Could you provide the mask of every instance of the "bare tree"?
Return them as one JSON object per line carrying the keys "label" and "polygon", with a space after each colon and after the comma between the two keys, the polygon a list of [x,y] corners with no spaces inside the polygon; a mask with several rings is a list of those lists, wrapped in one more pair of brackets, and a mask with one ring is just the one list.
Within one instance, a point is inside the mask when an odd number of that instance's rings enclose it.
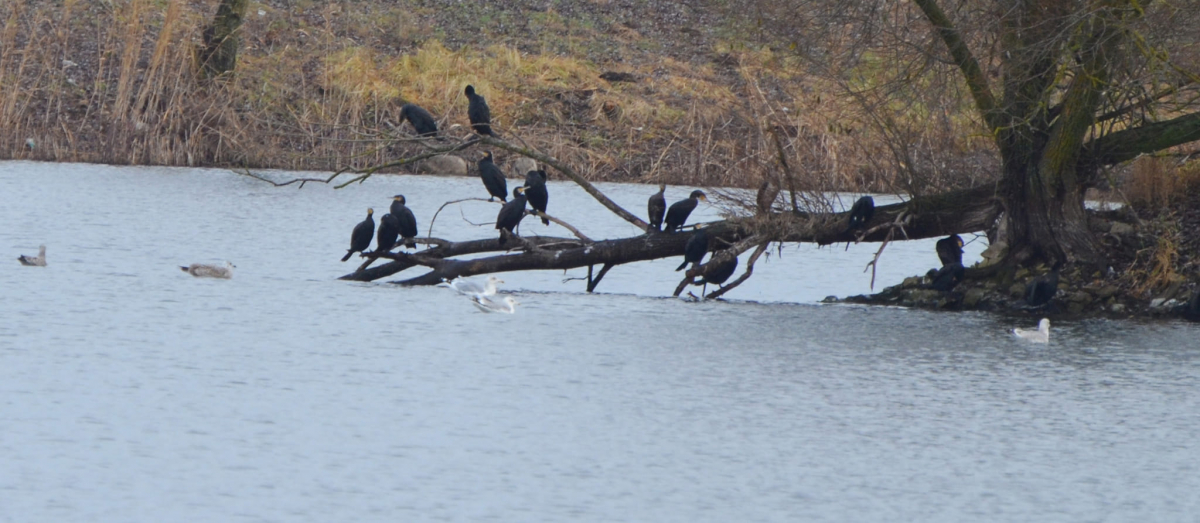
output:
{"label": "bare tree", "polygon": [[840,88],[841,95],[857,101],[890,141],[896,168],[917,178],[930,175],[914,169],[913,138],[898,123],[918,105],[928,114],[932,95],[943,109],[963,112],[952,104],[961,101],[971,104],[981,135],[990,136],[1000,161],[995,194],[1008,218],[1009,264],[1041,259],[1097,262],[1103,258],[1089,229],[1083,199],[1085,190],[1100,182],[1100,169],[1200,139],[1200,77],[1196,51],[1200,12],[1186,0],[1170,0],[1148,4],[1124,0],[969,0],[954,3],[935,0],[738,0],[710,3],[708,8],[727,9],[728,19],[738,21],[748,43],[786,47],[805,60],[806,72]]}

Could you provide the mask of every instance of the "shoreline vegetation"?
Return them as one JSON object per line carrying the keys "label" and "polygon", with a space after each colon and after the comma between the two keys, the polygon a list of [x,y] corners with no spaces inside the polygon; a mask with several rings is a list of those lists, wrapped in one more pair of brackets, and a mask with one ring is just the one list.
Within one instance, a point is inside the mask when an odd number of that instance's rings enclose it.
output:
{"label": "shoreline vegetation", "polygon": [[[401,105],[412,102],[429,110],[451,137],[469,135],[462,87],[471,83],[487,98],[501,133],[568,163],[588,180],[755,188],[765,172],[778,171],[781,154],[795,168],[797,190],[905,192],[906,187],[886,161],[887,146],[874,136],[866,114],[830,93],[836,90],[802,74],[803,68],[786,51],[729,42],[717,22],[682,5],[651,5],[633,11],[604,3],[566,2],[551,8],[529,1],[467,7],[455,2],[251,2],[246,13],[235,75],[208,82],[197,73],[196,56],[217,3],[192,0],[91,2],[38,0],[0,4],[0,158],[101,163],[331,171],[375,165],[422,150],[409,125],[398,118]],[[921,146],[951,150],[957,161],[926,182],[933,188],[964,187],[986,180],[995,169],[994,156],[969,119],[942,117],[935,137]]]}
{"label": "shoreline vegetation", "polygon": [[[470,84],[489,100],[494,127],[507,142],[570,166],[580,180],[758,189],[790,192],[794,212],[797,193],[862,192],[920,196],[986,186],[1000,179],[1000,159],[961,86],[912,103],[885,120],[846,95],[846,88],[806,74],[799,57],[737,32],[715,13],[678,3],[647,3],[634,10],[608,2],[560,2],[551,7],[529,0],[465,6],[454,0],[366,0],[354,3],[268,0],[248,3],[234,74],[209,79],[197,69],[197,57],[217,2],[194,0],[81,2],[77,0],[36,0],[0,4],[0,158],[63,162],[323,171],[362,170],[462,142],[470,136],[462,87]],[[1105,267],[1068,264],[1053,313],[1140,316],[1176,315],[1200,287],[1200,166],[1190,149],[1178,146],[1168,154],[1145,156],[1106,171],[1103,193],[1126,206],[1118,212],[1089,212],[1090,228],[1110,257]],[[1010,266],[994,272],[980,265],[955,291],[934,296],[918,276],[876,295],[843,300],[956,310],[1020,310],[1021,283],[1047,268]],[[415,103],[434,114],[445,140],[421,140],[398,116],[405,103]],[[446,171],[462,175],[473,172],[477,150],[468,145],[451,153],[463,159],[452,168],[413,164],[379,173]],[[863,60],[855,76],[869,88],[879,61]],[[523,158],[512,149],[496,151],[499,165]],[[844,211],[825,204],[824,213]]]}

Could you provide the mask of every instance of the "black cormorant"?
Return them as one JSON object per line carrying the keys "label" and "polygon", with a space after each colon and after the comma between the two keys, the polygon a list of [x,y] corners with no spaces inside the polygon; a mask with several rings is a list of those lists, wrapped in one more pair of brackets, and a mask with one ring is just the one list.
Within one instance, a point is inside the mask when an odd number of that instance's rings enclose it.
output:
{"label": "black cormorant", "polygon": [[705,230],[702,228],[697,230],[687,242],[685,246],[685,255],[684,260],[676,270],[677,271],[683,270],[689,263],[696,264],[700,262],[704,257],[708,250],[708,236]]}
{"label": "black cormorant", "polygon": [[854,203],[850,210],[847,232],[864,227],[873,217],[875,209],[873,198],[870,196],[863,196]]}
{"label": "black cormorant", "polygon": [[376,237],[376,253],[390,252],[395,245],[400,231],[400,224],[395,215],[386,212],[380,219]]}
{"label": "black cormorant", "polygon": [[506,180],[502,172],[494,163],[492,154],[489,152],[484,152],[482,157],[477,163],[480,176],[486,188],[490,195],[489,202],[494,198],[498,198],[503,202],[507,201],[507,185]]}
{"label": "black cormorant", "polygon": [[468,117],[473,129],[479,134],[484,135],[494,136],[490,124],[490,110],[484,97],[475,93],[473,86],[469,85],[465,87],[465,93],[469,101],[468,112]]}
{"label": "black cormorant", "polygon": [[666,223],[666,231],[673,232],[678,229],[682,228],[691,212],[696,208],[699,200],[707,202],[707,198],[704,192],[700,190],[694,190],[687,199],[681,200],[672,204],[667,211],[665,219]]}
{"label": "black cormorant", "polygon": [[1057,292],[1059,276],[1059,270],[1063,264],[1060,260],[1054,266],[1050,272],[1033,279],[1026,285],[1025,294],[1026,303],[1031,307],[1040,307],[1049,304]]}
{"label": "black cormorant", "polygon": [[415,248],[416,246],[414,239],[418,234],[417,223],[414,215],[410,209],[406,207],[406,198],[402,195],[394,195],[392,203],[390,207],[390,213],[397,221],[399,228],[399,234],[404,240],[404,245],[409,248]]}
{"label": "black cormorant", "polygon": [[712,257],[706,269],[707,274],[701,278],[700,283],[705,286],[702,290],[702,294],[706,294],[706,285],[709,283],[720,285],[724,284],[733,274],[736,270],[738,265],[738,260],[736,256],[732,256],[730,260],[722,262],[718,261],[714,262]]}
{"label": "black cormorant", "polygon": [[933,278],[930,288],[944,292],[949,292],[959,283],[963,280],[965,269],[961,263],[951,263],[944,266],[938,270]]}
{"label": "black cormorant", "polygon": [[513,189],[512,199],[505,204],[498,213],[495,229],[500,230],[499,244],[503,246],[506,242],[505,230],[514,235],[514,228],[518,225],[525,215],[526,198],[524,194],[525,189],[521,186]]}
{"label": "black cormorant", "polygon": [[[547,176],[545,172],[541,170],[530,171],[526,174],[525,189],[525,195],[528,201],[530,207],[542,213],[546,212],[548,201],[548,193],[546,185]],[[546,218],[542,216],[541,220],[544,225],[549,225],[550,221]]]}
{"label": "black cormorant", "polygon": [[660,190],[649,198],[648,203],[648,217],[650,230],[660,231],[666,210],[666,202],[664,194],[666,185],[661,183],[659,186]]}
{"label": "black cormorant", "polygon": [[962,248],[964,244],[962,238],[955,234],[936,242],[935,248],[938,256],[943,266],[955,263],[961,264],[963,251]]}
{"label": "black cormorant", "polygon": [[352,232],[351,245],[347,253],[341,260],[343,262],[347,261],[354,252],[361,252],[367,250],[375,230],[375,226],[373,216],[373,209],[369,208],[367,212],[367,217],[355,226]]}
{"label": "black cormorant", "polygon": [[411,123],[419,136],[437,137],[438,131],[436,122],[430,113],[424,109],[414,104],[406,104],[401,107],[400,116],[401,123],[406,119]]}

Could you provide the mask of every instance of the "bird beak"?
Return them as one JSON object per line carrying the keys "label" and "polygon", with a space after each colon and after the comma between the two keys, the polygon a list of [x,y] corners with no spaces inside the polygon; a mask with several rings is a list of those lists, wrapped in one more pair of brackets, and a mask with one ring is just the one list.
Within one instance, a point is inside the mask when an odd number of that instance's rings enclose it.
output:
{"label": "bird beak", "polygon": [[705,195],[701,195],[700,197],[699,195],[699,200],[703,201],[706,203],[710,202],[709,201],[708,199]]}
{"label": "bird beak", "polygon": [[964,244],[961,238],[959,238],[956,242],[960,248],[964,246]]}

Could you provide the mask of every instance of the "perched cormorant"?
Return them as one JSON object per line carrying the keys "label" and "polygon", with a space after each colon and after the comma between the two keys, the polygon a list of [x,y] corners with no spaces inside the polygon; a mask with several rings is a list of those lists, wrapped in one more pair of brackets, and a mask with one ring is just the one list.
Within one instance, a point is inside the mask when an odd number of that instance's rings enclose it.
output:
{"label": "perched cormorant", "polygon": [[684,260],[676,270],[677,271],[683,270],[689,263],[698,264],[704,257],[708,250],[708,236],[705,230],[702,228],[697,230],[687,242],[685,246],[685,251]]}
{"label": "perched cormorant", "polygon": [[1051,272],[1033,279],[1026,285],[1025,292],[1025,299],[1027,304],[1031,307],[1040,307],[1049,304],[1057,291],[1059,276],[1059,271],[1062,265],[1061,260],[1054,265]]}
{"label": "perched cormorant", "polygon": [[406,207],[406,201],[404,195],[394,195],[392,203],[390,207],[390,213],[397,221],[399,229],[399,234],[404,240],[404,245],[409,248],[415,248],[417,243],[413,240],[418,233],[416,220],[414,215],[410,209]]}
{"label": "perched cormorant", "polygon": [[495,229],[500,230],[499,245],[504,245],[507,241],[504,231],[514,234],[513,230],[518,225],[525,215],[526,198],[524,194],[525,189],[521,186],[513,189],[512,199],[503,206],[498,214]]}
{"label": "perched cormorant", "polygon": [[465,93],[469,101],[468,112],[469,120],[474,131],[482,135],[494,136],[490,126],[490,110],[484,97],[475,93],[473,86],[469,85],[465,89]]}
{"label": "perched cormorant", "polygon": [[407,119],[412,125],[419,136],[437,137],[438,131],[436,122],[430,113],[424,109],[414,104],[406,104],[401,107],[400,114],[400,119],[401,123]]}
{"label": "perched cormorant", "polygon": [[1013,328],[1013,333],[1017,338],[1036,343],[1048,343],[1049,337],[1050,322],[1048,318],[1043,318],[1039,321],[1037,330],[1033,330],[1018,328]]}
{"label": "perched cormorant", "polygon": [[955,234],[936,242],[935,248],[939,258],[943,266],[955,263],[962,264],[963,240],[959,236]]}
{"label": "perched cormorant", "polygon": [[520,303],[511,296],[507,296],[501,301],[494,300],[484,295],[474,295],[470,297],[473,304],[482,311],[488,313],[496,312],[510,314],[514,314],[516,305]]}
{"label": "perched cormorant", "polygon": [[355,226],[352,232],[351,244],[350,248],[346,254],[341,260],[343,262],[347,261],[355,251],[361,253],[368,248],[375,230],[375,226],[373,216],[373,209],[369,208],[367,212],[367,217]]}
{"label": "perched cormorant", "polygon": [[507,201],[507,185],[506,180],[501,171],[494,163],[492,153],[488,152],[484,152],[482,157],[478,162],[478,167],[480,176],[486,188],[490,195],[489,202],[494,198],[498,198],[503,202]]}
{"label": "perched cormorant", "polygon": [[873,198],[870,196],[863,196],[854,203],[850,210],[847,232],[861,228],[872,219],[875,209]]}
{"label": "perched cormorant", "polygon": [[666,210],[666,202],[664,194],[666,185],[659,183],[660,190],[649,198],[647,207],[649,224],[650,229],[656,231],[660,231]]}
{"label": "perched cormorant", "polygon": [[395,215],[386,212],[380,219],[376,237],[376,253],[389,252],[395,246],[400,230],[400,224]]}
{"label": "perched cormorant", "polygon": [[46,247],[43,245],[39,245],[39,253],[36,257],[27,255],[19,255],[18,260],[23,266],[39,266],[43,267],[46,266]]}
{"label": "perched cormorant", "polygon": [[682,228],[691,212],[696,208],[699,200],[707,202],[707,198],[704,192],[700,190],[694,190],[687,199],[681,200],[672,204],[667,211],[666,216],[666,231],[673,232]]}
{"label": "perched cormorant", "polygon": [[946,292],[951,291],[956,285],[962,281],[965,273],[965,269],[961,263],[951,263],[940,268],[933,278],[929,288],[936,290]]}
{"label": "perched cormorant", "polygon": [[701,278],[700,283],[704,285],[701,295],[706,294],[706,285],[709,283],[720,285],[724,284],[736,271],[738,264],[737,256],[733,256],[730,260],[722,262],[719,261],[715,262],[710,257],[709,266],[706,270],[707,274]]}
{"label": "perched cormorant", "polygon": [[181,270],[195,277],[207,277],[223,279],[231,279],[235,266],[230,262],[226,261],[224,265],[206,264],[195,263],[188,266],[180,266]]}
{"label": "perched cormorant", "polygon": [[[528,201],[530,207],[542,213],[546,212],[548,201],[548,193],[546,185],[547,176],[545,172],[541,170],[533,170],[526,173],[525,190],[525,195]],[[546,218],[542,216],[541,220],[544,225],[549,225],[550,221]]]}

